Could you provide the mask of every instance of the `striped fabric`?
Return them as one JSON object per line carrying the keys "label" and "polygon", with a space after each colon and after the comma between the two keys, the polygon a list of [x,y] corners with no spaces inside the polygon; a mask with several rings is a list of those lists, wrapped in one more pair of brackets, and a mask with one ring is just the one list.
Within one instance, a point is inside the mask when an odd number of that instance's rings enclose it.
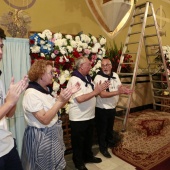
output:
{"label": "striped fabric", "polygon": [[22,163],[24,170],[62,170],[65,168],[66,164],[64,157],[65,146],[63,140],[63,138],[62,121],[58,121],[56,124],[51,127],[41,128],[39,128],[28,126],[25,131],[23,140],[22,153],[21,157]]}

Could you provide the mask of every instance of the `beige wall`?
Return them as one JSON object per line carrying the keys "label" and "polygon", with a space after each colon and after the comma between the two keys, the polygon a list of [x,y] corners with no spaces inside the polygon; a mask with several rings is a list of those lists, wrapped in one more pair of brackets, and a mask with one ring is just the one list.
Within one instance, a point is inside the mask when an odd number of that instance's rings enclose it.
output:
{"label": "beige wall", "polygon": [[[76,34],[81,31],[82,31],[87,34],[90,33],[95,36],[104,35],[107,39],[108,42],[113,40],[108,37],[102,29],[101,29],[91,13],[88,8],[85,1],[86,0],[36,0],[35,4],[30,8],[26,11],[28,12],[32,19],[31,27],[31,31],[41,31],[45,29],[49,29],[53,32],[57,32],[59,31],[63,33]],[[155,11],[162,5],[164,10],[166,14],[166,17],[170,19],[170,4],[167,3],[162,0],[150,0],[154,5]],[[125,41],[126,36],[129,24],[128,22],[126,25],[121,31],[114,39],[118,45],[119,45]],[[4,13],[9,11],[12,8],[6,4],[3,0],[1,0],[0,7],[0,16]],[[165,27],[162,29],[167,32],[167,36],[166,37],[162,37],[163,44],[165,45],[169,43],[169,29],[170,23],[166,23]],[[138,4],[145,2],[145,0],[138,0]],[[15,0],[10,0],[11,3]]]}

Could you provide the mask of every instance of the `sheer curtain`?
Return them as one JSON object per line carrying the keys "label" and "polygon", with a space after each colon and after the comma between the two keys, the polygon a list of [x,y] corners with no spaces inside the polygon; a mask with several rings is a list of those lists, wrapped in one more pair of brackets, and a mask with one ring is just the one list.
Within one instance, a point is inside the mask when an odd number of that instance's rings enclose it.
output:
{"label": "sheer curtain", "polygon": [[[7,91],[10,83],[11,77],[14,76],[15,80],[15,82],[19,81],[23,76],[27,74],[28,70],[30,67],[29,45],[29,39],[17,38],[6,38],[6,40],[4,40],[3,59],[1,64],[2,74],[1,78],[4,83],[5,90]],[[8,119],[9,130],[12,132],[14,138],[16,138],[19,154],[21,153],[22,141],[23,135],[26,125],[23,114],[22,103],[22,102],[23,94],[18,102],[15,114],[12,118]]]}

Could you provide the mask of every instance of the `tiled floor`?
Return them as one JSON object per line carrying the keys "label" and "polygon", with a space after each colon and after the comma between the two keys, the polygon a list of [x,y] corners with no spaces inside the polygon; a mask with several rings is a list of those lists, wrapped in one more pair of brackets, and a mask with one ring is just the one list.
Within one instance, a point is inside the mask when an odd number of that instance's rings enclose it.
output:
{"label": "tiled floor", "polygon": [[[137,169],[133,166],[124,161],[112,154],[110,148],[109,150],[110,154],[111,152],[112,158],[106,158],[103,156],[101,154],[98,149],[98,146],[94,146],[93,151],[94,155],[101,158],[102,160],[102,162],[97,164],[86,164],[86,166],[88,169],[89,170],[135,170]],[[72,161],[72,154],[70,154],[65,156],[67,164],[66,169],[67,170],[76,170]]]}

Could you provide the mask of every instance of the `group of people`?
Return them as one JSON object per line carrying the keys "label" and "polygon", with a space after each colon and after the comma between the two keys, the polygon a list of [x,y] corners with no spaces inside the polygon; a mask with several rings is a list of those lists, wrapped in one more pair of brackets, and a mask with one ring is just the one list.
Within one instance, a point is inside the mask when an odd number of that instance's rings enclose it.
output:
{"label": "group of people", "polygon": [[[75,64],[75,68],[69,81],[66,88],[61,90],[60,94],[56,97],[53,97],[51,93],[51,89],[48,85],[52,84],[53,74],[53,66],[51,61],[43,60],[36,60],[29,70],[28,75],[18,82],[14,84],[14,78],[12,78],[10,86],[6,96],[5,96],[2,84],[0,81],[1,98],[0,115],[0,169],[5,170],[64,170],[66,163],[64,156],[65,148],[63,140],[62,121],[58,118],[59,111],[68,101],[70,102],[69,117],[71,129],[71,138],[73,154],[72,158],[76,169],[81,170],[88,170],[85,166],[86,163],[98,163],[102,162],[101,158],[95,157],[92,151],[93,128],[96,123],[100,151],[105,157],[110,158],[111,156],[107,148],[114,145],[113,130],[114,117],[116,112],[115,108],[120,94],[129,94],[133,91],[122,85],[117,74],[112,71],[112,66],[111,61],[107,58],[103,58],[101,62],[101,70],[97,75],[93,82],[89,74],[91,67],[91,63],[87,57],[83,56],[76,60]],[[10,117],[14,115],[16,104],[20,95],[24,90],[23,105],[25,119],[27,123],[23,139],[22,151],[20,160],[16,147],[15,141],[12,137],[12,133],[8,131],[6,120],[6,117]],[[4,31],[0,29],[0,60],[2,57],[3,39],[5,39]]]}

